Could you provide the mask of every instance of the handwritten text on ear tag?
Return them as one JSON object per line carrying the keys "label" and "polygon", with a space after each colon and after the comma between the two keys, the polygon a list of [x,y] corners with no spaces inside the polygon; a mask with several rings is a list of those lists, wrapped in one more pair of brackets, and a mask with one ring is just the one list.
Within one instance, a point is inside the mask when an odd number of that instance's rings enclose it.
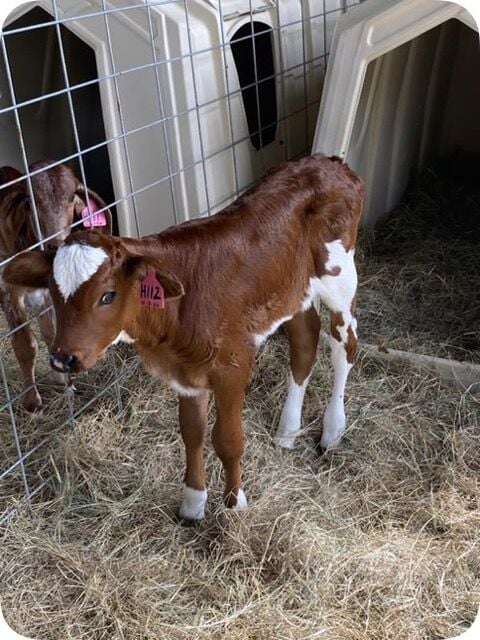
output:
{"label": "handwritten text on ear tag", "polygon": [[156,277],[154,268],[149,267],[147,275],[140,283],[140,300],[142,305],[162,309],[165,307],[165,296],[163,287]]}
{"label": "handwritten text on ear tag", "polygon": [[83,226],[87,228],[92,227],[102,227],[107,225],[107,220],[104,212],[96,213],[99,208],[96,203],[92,198],[88,198],[88,203],[89,207],[87,206],[81,211],[81,215],[83,220]]}

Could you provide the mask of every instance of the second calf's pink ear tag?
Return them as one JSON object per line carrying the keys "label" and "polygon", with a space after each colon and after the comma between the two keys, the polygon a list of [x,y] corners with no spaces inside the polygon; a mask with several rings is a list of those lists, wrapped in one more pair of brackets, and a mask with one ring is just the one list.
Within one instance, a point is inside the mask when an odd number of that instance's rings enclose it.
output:
{"label": "second calf's pink ear tag", "polygon": [[83,226],[87,228],[92,227],[103,227],[107,225],[107,220],[104,212],[96,213],[99,208],[96,203],[92,198],[88,198],[88,205],[82,210],[81,214],[83,221]]}
{"label": "second calf's pink ear tag", "polygon": [[140,300],[142,305],[162,309],[165,307],[165,296],[163,287],[156,277],[154,268],[149,268],[147,275],[140,283]]}

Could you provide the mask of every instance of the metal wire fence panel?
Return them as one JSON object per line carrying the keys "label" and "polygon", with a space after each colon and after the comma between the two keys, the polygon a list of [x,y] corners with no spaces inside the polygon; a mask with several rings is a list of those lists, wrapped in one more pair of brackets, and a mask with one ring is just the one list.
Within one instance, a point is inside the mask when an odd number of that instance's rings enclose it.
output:
{"label": "metal wire fence panel", "polygon": [[[93,223],[93,216],[111,211],[114,234],[145,235],[198,216],[210,215],[224,207],[276,163],[303,155],[310,150],[333,29],[338,16],[355,2],[344,0],[42,0],[19,5],[9,16],[2,28],[0,67],[0,270],[16,253],[60,242],[66,229],[46,224],[46,212],[74,206],[80,192],[86,196],[72,223],[74,230]],[[0,521],[7,519],[17,501],[37,496],[50,481],[62,473],[49,461],[49,443],[56,432],[75,428],[75,421],[85,412],[100,411],[105,395],[113,395],[121,413],[130,375],[135,373],[138,361],[123,348],[111,353],[101,367],[75,381],[76,391],[66,382],[52,381],[47,346],[52,317],[49,299],[40,292],[12,291],[2,283],[0,343]],[[53,188],[45,194],[45,178],[63,171],[65,166],[75,172],[78,193],[65,202]],[[87,195],[89,189],[102,200]]]}

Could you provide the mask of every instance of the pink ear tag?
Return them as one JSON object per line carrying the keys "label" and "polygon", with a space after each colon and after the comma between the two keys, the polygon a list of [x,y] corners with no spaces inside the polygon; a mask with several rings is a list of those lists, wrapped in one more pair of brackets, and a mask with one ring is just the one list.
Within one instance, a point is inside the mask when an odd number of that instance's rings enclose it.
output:
{"label": "pink ear tag", "polygon": [[163,287],[156,277],[154,268],[149,268],[147,275],[140,283],[140,300],[142,305],[162,309],[165,307],[165,296]]}
{"label": "pink ear tag", "polygon": [[88,203],[89,207],[87,206],[82,210],[81,215],[83,219],[83,226],[87,228],[92,227],[103,227],[107,225],[107,220],[104,212],[96,213],[99,208],[96,203],[92,198],[88,198]]}

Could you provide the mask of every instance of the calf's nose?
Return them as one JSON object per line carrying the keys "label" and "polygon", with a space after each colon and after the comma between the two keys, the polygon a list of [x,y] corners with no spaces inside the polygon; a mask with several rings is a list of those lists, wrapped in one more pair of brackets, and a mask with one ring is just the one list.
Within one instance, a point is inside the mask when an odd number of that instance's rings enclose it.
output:
{"label": "calf's nose", "polygon": [[50,363],[52,368],[57,371],[65,373],[69,373],[72,372],[77,362],[77,358],[76,356],[59,351],[50,354]]}

